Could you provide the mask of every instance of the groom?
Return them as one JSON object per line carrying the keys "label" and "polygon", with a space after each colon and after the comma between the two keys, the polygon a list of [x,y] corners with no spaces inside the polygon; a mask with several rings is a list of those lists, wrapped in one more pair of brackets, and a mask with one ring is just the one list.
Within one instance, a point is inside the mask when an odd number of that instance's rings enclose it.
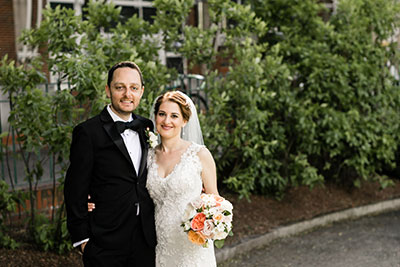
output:
{"label": "groom", "polygon": [[[70,165],[66,175],[64,192],[67,214],[67,226],[75,246],[83,252],[83,261],[85,266],[141,266],[155,266],[155,249],[156,241],[154,215],[154,206],[146,188],[146,180],[147,174],[146,161],[148,150],[147,136],[145,132],[146,128],[154,129],[151,121],[133,113],[139,103],[144,91],[143,77],[139,68],[134,62],[119,62],[109,70],[106,91],[107,97],[111,99],[111,104],[107,105],[100,114],[80,124],[74,128],[70,153]],[[88,195],[92,196],[90,201],[95,203],[96,207],[93,212],[88,212]]]}

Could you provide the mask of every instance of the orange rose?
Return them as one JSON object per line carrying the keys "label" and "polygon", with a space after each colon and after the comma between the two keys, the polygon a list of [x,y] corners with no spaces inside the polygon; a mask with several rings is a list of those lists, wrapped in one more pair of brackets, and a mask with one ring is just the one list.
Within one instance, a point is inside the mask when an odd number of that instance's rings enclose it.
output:
{"label": "orange rose", "polygon": [[199,232],[197,232],[190,230],[188,233],[188,239],[193,243],[199,245],[204,245],[206,242],[206,240],[204,236]]}
{"label": "orange rose", "polygon": [[195,231],[201,231],[204,227],[204,223],[206,219],[206,217],[204,213],[199,213],[192,219],[191,224],[191,228]]}

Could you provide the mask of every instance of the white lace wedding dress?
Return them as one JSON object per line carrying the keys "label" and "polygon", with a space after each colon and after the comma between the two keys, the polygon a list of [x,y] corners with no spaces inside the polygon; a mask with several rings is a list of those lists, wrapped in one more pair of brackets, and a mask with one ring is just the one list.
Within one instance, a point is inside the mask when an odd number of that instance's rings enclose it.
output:
{"label": "white lace wedding dress", "polygon": [[192,143],[182,155],[180,160],[169,175],[163,178],[158,175],[158,167],[156,161],[155,152],[152,148],[149,152],[148,161],[148,167],[147,188],[155,204],[155,216],[157,240],[156,255],[156,267],[209,267],[216,266],[216,261],[212,242],[207,249],[191,243],[180,225],[182,221],[182,217],[187,204],[202,193],[202,183],[201,176],[202,166],[199,158],[197,154],[203,146]]}

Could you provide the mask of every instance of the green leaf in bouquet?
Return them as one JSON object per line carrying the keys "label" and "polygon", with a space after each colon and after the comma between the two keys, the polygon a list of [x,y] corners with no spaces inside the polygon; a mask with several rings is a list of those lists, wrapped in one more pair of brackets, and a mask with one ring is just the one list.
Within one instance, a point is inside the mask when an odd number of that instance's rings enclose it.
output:
{"label": "green leaf in bouquet", "polygon": [[225,210],[222,212],[224,216],[228,216],[231,215],[231,212],[227,211],[229,210]]}
{"label": "green leaf in bouquet", "polygon": [[224,245],[224,240],[215,240],[214,243],[215,247],[220,248],[222,248]]}

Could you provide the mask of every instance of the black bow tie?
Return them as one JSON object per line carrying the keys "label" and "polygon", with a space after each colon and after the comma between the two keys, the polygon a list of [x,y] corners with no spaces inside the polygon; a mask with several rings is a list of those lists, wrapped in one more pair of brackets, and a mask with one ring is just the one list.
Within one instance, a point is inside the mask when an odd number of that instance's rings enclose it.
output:
{"label": "black bow tie", "polygon": [[137,131],[141,129],[142,125],[140,121],[140,120],[137,119],[130,122],[126,122],[116,121],[115,124],[117,129],[119,133],[123,133],[126,129],[133,129],[131,130]]}

